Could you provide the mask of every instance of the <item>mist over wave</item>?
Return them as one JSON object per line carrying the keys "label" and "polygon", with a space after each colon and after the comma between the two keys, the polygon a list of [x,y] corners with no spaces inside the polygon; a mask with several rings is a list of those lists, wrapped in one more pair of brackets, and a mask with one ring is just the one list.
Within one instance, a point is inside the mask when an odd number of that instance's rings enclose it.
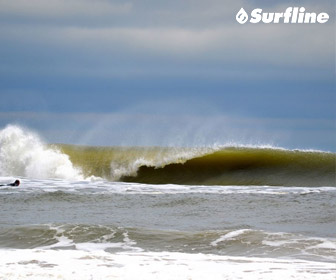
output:
{"label": "mist over wave", "polygon": [[18,126],[9,125],[0,131],[0,176],[19,176],[44,179],[45,178],[55,178],[71,180],[79,180],[84,178],[80,169],[74,167],[68,155],[62,153],[57,149],[49,146],[42,142],[42,141],[38,135],[26,129],[24,129]]}

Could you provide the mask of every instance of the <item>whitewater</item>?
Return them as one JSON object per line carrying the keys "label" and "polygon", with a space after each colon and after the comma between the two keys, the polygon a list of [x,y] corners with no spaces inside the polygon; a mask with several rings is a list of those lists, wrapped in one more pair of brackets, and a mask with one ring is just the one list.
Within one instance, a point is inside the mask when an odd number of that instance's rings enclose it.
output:
{"label": "whitewater", "polygon": [[253,146],[232,144],[207,147],[91,147],[45,143],[38,133],[15,125],[10,125],[0,130],[0,184],[6,184],[20,178],[21,186],[16,188],[4,186],[0,188],[0,279],[335,279],[336,271],[336,220],[335,154],[330,152],[307,150],[292,150],[269,146]]}

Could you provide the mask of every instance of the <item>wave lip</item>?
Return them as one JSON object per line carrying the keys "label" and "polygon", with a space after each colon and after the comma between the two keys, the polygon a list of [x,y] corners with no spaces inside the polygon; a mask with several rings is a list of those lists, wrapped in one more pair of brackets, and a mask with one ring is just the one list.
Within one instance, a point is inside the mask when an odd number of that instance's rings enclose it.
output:
{"label": "wave lip", "polygon": [[332,153],[304,151],[296,151],[277,149],[261,148],[245,148],[229,147],[218,151],[192,158],[183,163],[174,163],[168,164],[162,167],[152,166],[141,166],[138,170],[136,176],[123,176],[120,180],[128,182],[163,184],[210,185],[243,185],[294,186],[335,186],[335,168],[336,156]]}

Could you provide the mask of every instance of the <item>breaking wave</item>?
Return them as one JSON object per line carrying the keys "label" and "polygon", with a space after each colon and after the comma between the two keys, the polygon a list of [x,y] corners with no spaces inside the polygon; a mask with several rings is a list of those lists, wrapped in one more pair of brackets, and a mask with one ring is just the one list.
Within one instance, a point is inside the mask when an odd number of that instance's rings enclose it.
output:
{"label": "breaking wave", "polygon": [[62,153],[56,148],[48,146],[42,142],[39,136],[32,132],[17,126],[10,125],[0,131],[0,176],[18,176],[43,179],[48,178],[55,178],[71,180],[79,180],[83,178],[80,168],[75,168],[70,160],[68,155]]}
{"label": "breaking wave", "polygon": [[16,126],[8,126],[0,132],[0,176],[20,176],[34,178],[56,178],[72,180],[81,180],[87,178],[98,177],[113,181],[133,182],[151,184],[215,185],[303,186],[335,186],[336,153],[317,151],[292,150],[270,147],[238,146],[230,145],[198,148],[148,147],[97,147],[66,145],[45,145],[36,134]]}
{"label": "breaking wave", "polygon": [[288,150],[279,148],[265,147],[230,146],[199,148],[169,148],[151,147],[147,148],[95,147],[89,147],[65,145],[60,145],[59,148],[68,155],[74,164],[81,167],[86,176],[97,176],[114,181],[133,182],[149,184],[172,184],[195,185],[241,185],[296,186],[335,186],[335,170],[336,154],[327,152],[317,151]]}
{"label": "breaking wave", "polygon": [[162,167],[142,165],[135,176],[124,176],[120,179],[129,182],[152,183],[161,184],[166,183],[200,185],[246,185],[291,186],[335,186],[335,154],[330,153],[286,150],[265,148],[227,147],[209,154],[198,156],[190,159],[183,163],[179,163],[173,162]]}

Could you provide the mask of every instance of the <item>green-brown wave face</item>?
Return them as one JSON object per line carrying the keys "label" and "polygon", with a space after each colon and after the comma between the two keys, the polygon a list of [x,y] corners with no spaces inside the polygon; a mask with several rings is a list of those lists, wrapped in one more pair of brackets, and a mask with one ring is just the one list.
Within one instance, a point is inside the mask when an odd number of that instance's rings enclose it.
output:
{"label": "green-brown wave face", "polygon": [[93,176],[102,177],[108,180],[154,184],[228,185],[273,185],[302,186],[335,186],[336,155],[332,153],[303,151],[294,151],[281,149],[267,148],[228,147],[224,148],[167,148],[153,147],[149,148],[97,147],[84,147],[68,145],[56,145],[62,152],[68,154],[74,165],[81,168],[85,176]]}

